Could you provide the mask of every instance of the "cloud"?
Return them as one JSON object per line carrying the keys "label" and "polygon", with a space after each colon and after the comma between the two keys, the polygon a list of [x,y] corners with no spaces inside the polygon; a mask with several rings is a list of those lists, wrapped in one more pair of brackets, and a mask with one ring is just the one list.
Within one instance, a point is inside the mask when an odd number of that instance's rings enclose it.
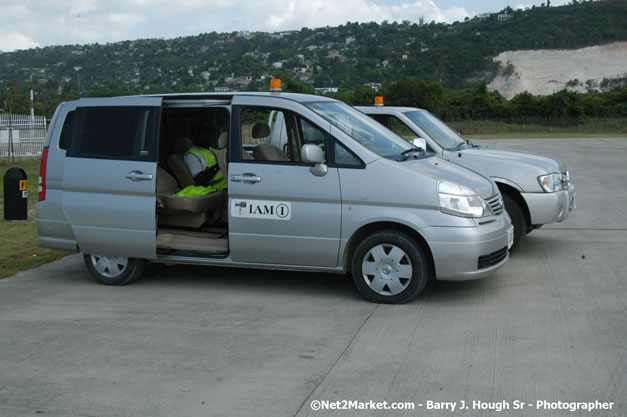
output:
{"label": "cloud", "polygon": [[96,4],[96,0],[81,0],[75,4],[70,8],[69,13],[72,16],[82,16],[87,14],[96,10],[97,6]]}
{"label": "cloud", "polygon": [[172,37],[192,35],[204,32],[229,32],[241,30],[262,31],[298,30],[305,26],[311,28],[340,25],[347,22],[398,21],[408,20],[416,22],[422,17],[426,21],[450,22],[461,20],[470,15],[463,7],[440,8],[431,0],[399,0],[392,4],[387,0],[344,0],[336,2],[331,0],[259,0],[179,0],[175,3],[169,0],[56,0],[51,2],[31,1],[5,7],[0,15],[0,34],[3,30],[5,35],[1,41],[5,50],[43,45],[102,43],[142,38]]}
{"label": "cloud", "polygon": [[226,31],[241,30],[264,31],[297,30],[303,27],[314,28],[344,24],[348,21],[355,22],[366,22],[399,21],[408,20],[416,22],[422,17],[427,21],[450,22],[461,20],[470,15],[463,7],[440,8],[431,0],[407,2],[395,5],[386,4],[379,0],[344,0],[337,2],[326,0],[310,0],[306,2],[295,0],[260,0],[253,2],[238,0],[232,0],[220,9],[210,10],[218,18],[200,15],[189,24],[188,28],[203,31]]}
{"label": "cloud", "polygon": [[38,43],[21,33],[14,31],[10,31],[12,32],[4,33],[0,32],[0,50],[5,52],[17,50],[34,48],[40,46]]}
{"label": "cloud", "polygon": [[107,20],[112,24],[130,28],[134,27],[136,25],[145,21],[145,17],[141,15],[137,14],[119,13],[113,13],[108,15]]}

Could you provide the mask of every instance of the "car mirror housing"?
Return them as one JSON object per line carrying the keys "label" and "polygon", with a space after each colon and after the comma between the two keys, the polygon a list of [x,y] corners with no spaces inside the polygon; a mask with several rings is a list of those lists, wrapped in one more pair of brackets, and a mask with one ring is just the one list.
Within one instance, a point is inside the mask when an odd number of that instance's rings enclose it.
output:
{"label": "car mirror housing", "polygon": [[411,140],[411,143],[418,148],[422,149],[424,151],[428,150],[427,149],[427,147],[426,140],[418,137]]}

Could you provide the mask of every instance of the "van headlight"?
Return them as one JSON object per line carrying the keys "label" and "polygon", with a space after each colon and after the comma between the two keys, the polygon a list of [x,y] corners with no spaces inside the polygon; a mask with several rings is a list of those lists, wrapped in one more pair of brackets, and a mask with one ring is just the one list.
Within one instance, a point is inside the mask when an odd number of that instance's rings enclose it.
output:
{"label": "van headlight", "polygon": [[567,190],[569,186],[569,174],[567,170],[564,174],[557,173],[553,173],[544,175],[538,177],[538,181],[545,192],[555,192],[565,190]]}
{"label": "van headlight", "polygon": [[490,215],[491,211],[486,201],[469,188],[449,181],[439,181],[438,186],[439,205],[441,211],[448,214],[464,217],[484,217]]}

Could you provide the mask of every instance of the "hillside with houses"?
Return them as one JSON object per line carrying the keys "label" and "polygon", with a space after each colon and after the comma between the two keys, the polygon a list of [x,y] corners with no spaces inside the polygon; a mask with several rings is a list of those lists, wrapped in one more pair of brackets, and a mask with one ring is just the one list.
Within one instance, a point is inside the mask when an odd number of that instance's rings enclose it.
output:
{"label": "hillside with houses", "polygon": [[366,85],[376,89],[384,82],[406,77],[413,77],[440,82],[446,89],[458,89],[490,81],[507,69],[507,64],[494,59],[500,52],[525,49],[570,49],[627,40],[627,28],[624,18],[627,13],[627,2],[606,0],[556,7],[535,7],[524,10],[505,9],[497,13],[481,15],[452,24],[420,22],[347,23],[340,26],[271,33],[257,32],[208,33],[172,39],[144,39],[106,44],[52,46],[0,54],[0,107],[9,100],[17,106],[28,87],[31,66],[36,94],[36,103],[44,113],[49,113],[51,105],[63,99],[92,94],[204,91],[267,90],[270,77],[281,72],[322,93]]}

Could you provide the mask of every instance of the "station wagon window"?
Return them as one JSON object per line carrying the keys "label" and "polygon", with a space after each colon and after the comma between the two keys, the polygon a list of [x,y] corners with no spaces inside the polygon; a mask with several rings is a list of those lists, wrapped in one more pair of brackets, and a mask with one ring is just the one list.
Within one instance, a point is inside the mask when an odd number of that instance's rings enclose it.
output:
{"label": "station wagon window", "polygon": [[401,120],[394,116],[389,116],[389,128],[397,134],[407,140],[411,140],[417,137],[417,136],[408,126],[404,124]]}
{"label": "station wagon window", "polygon": [[325,154],[326,160],[326,151],[325,147],[326,137],[324,131],[305,119],[292,112],[280,109],[249,107],[242,110],[240,114],[241,130],[241,159],[247,161],[269,161],[277,163],[301,163],[300,151],[304,144],[314,144],[320,146]]}
{"label": "station wagon window", "polygon": [[[374,114],[369,116],[408,141],[410,141],[415,138],[420,136],[414,132],[401,120],[397,117],[392,115]],[[427,144],[427,152],[433,152],[432,148]]]}
{"label": "station wagon window", "polygon": [[465,140],[456,132],[439,119],[432,114],[426,111],[411,111],[404,114],[410,119],[443,148],[448,149],[455,149],[461,144],[465,143]]}
{"label": "station wagon window", "polygon": [[382,114],[373,114],[369,116],[408,141],[418,136],[411,131],[412,130],[399,119],[395,116]]}
{"label": "station wagon window", "polygon": [[68,156],[73,157],[107,159],[156,161],[155,139],[159,125],[158,108],[133,106],[121,107],[87,107],[77,109],[74,117],[71,142],[68,151]]}

